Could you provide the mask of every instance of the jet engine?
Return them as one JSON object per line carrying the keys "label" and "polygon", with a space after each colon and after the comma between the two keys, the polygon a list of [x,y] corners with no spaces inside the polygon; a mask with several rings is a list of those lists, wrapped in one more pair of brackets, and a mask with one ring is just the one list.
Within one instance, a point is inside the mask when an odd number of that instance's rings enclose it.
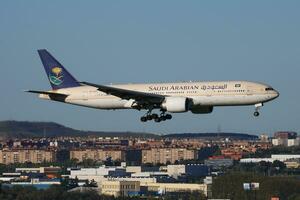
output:
{"label": "jet engine", "polygon": [[186,112],[190,109],[192,105],[192,101],[190,99],[183,97],[166,97],[164,101],[161,105],[162,108],[169,112],[175,113]]}

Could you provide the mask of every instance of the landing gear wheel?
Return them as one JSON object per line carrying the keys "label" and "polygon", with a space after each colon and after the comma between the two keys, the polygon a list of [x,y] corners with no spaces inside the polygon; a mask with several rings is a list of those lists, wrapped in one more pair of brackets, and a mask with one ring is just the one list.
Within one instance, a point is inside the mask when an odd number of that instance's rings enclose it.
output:
{"label": "landing gear wheel", "polygon": [[152,115],[148,115],[146,116],[147,120],[152,120]]}
{"label": "landing gear wheel", "polygon": [[153,115],[152,113],[152,119],[154,119],[158,118],[158,115],[154,113]]}
{"label": "landing gear wheel", "polygon": [[159,122],[168,120],[172,119],[172,115],[170,114],[166,114],[166,110],[160,109],[161,113],[160,114],[152,113],[152,109],[154,108],[150,108],[146,114],[140,118],[141,122],[144,122],[154,120],[155,122]]}
{"label": "landing gear wheel", "polygon": [[157,118],[155,118],[154,121],[157,122],[161,122],[161,118],[159,117]]}
{"label": "landing gear wheel", "polygon": [[148,119],[144,116],[143,116],[140,118],[141,122],[146,122],[147,120]]}
{"label": "landing gear wheel", "polygon": [[260,115],[259,110],[263,105],[263,103],[258,103],[254,105],[255,107],[255,109],[254,116],[257,117]]}
{"label": "landing gear wheel", "polygon": [[172,119],[172,115],[168,114],[167,115],[166,113],[165,118],[168,120]]}
{"label": "landing gear wheel", "polygon": [[165,115],[161,115],[163,116],[160,116],[161,121],[165,121],[166,120],[166,116]]}

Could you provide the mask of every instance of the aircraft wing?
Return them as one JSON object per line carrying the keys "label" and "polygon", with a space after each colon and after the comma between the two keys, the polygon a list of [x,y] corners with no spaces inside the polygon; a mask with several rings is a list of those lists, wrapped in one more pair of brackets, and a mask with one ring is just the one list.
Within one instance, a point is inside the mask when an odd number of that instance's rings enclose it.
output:
{"label": "aircraft wing", "polygon": [[95,84],[87,82],[81,82],[82,84],[92,86],[98,88],[98,90],[103,92],[120,98],[129,100],[130,99],[135,99],[136,101],[140,101],[150,103],[161,103],[165,98],[165,96],[161,95],[148,93],[131,90],[130,90],[119,88],[108,86]]}

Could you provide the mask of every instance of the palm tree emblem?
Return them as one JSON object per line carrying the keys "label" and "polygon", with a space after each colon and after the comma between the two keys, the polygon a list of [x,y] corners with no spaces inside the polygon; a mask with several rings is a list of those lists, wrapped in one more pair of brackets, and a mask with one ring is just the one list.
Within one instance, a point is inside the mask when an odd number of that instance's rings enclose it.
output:
{"label": "palm tree emblem", "polygon": [[62,78],[63,78],[62,72],[62,68],[58,67],[54,67],[54,69],[53,67],[51,71],[53,74],[51,75],[50,73],[49,78],[50,82],[55,85],[59,85],[63,82]]}

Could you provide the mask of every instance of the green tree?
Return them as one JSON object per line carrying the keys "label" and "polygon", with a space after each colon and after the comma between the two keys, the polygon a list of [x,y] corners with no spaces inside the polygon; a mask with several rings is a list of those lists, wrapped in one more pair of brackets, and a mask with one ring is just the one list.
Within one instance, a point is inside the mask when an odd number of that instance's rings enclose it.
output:
{"label": "green tree", "polygon": [[[242,199],[254,199],[254,195],[258,200],[269,199],[273,196],[278,196],[282,199],[291,199],[300,194],[300,180],[293,177],[281,176],[274,176],[270,177],[261,175],[256,173],[244,173],[238,172],[240,173],[229,173],[219,177],[214,178],[212,188],[213,199],[214,198]],[[250,183],[252,182],[258,182],[260,185],[259,190],[255,191],[243,191],[243,183]]]}

